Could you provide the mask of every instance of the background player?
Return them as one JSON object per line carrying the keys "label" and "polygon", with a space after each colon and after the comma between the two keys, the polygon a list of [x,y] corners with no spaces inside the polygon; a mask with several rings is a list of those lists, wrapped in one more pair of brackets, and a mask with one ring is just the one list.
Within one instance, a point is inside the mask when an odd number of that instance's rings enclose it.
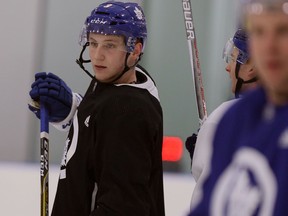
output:
{"label": "background player", "polygon": [[[227,64],[225,69],[228,72],[231,79],[231,89],[234,94],[236,99],[245,92],[249,90],[254,89],[257,85],[256,71],[253,63],[250,57],[248,49],[248,40],[246,32],[242,29],[238,29],[233,37],[227,41],[223,51],[223,58]],[[209,163],[208,159],[211,152],[212,141],[212,137],[214,136],[216,126],[225,112],[236,100],[230,100],[222,104],[211,113],[204,124],[200,128],[195,146],[195,150],[193,155],[192,166],[192,174],[196,182],[196,185],[193,192],[192,205],[197,202],[199,195],[199,187],[201,187],[201,182],[205,175],[204,175],[206,168]]]}
{"label": "background player", "polygon": [[[228,72],[231,79],[231,89],[234,94],[236,99],[245,92],[249,90],[253,89],[258,85],[256,75],[256,71],[253,63],[250,57],[248,49],[248,40],[246,32],[242,29],[238,29],[234,34],[233,38],[229,39],[226,44],[223,51],[223,58],[227,64],[225,69]],[[192,174],[196,182],[192,198],[192,207],[195,204],[201,195],[200,190],[203,180],[205,176],[205,171],[209,163],[210,153],[211,155],[212,140],[218,123],[225,112],[228,108],[238,100],[230,100],[222,104],[213,111],[202,126],[199,131],[195,147],[195,151],[190,153],[193,153],[192,168]],[[187,145],[193,145],[188,140]]]}

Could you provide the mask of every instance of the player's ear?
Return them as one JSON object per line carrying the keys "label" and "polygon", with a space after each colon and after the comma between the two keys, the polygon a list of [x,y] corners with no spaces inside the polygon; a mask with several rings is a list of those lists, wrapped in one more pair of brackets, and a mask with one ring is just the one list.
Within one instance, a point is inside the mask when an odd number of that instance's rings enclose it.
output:
{"label": "player's ear", "polygon": [[246,67],[247,75],[250,77],[255,77],[257,75],[256,72],[255,65],[254,65],[252,60],[250,59],[249,58],[246,64],[245,63]]}
{"label": "player's ear", "polygon": [[248,76],[251,78],[258,76],[257,75],[256,71],[255,66],[253,66],[251,65],[248,71]]}
{"label": "player's ear", "polygon": [[142,47],[143,47],[142,43],[139,42],[135,44],[134,50],[132,54],[134,56],[137,58],[141,55]]}

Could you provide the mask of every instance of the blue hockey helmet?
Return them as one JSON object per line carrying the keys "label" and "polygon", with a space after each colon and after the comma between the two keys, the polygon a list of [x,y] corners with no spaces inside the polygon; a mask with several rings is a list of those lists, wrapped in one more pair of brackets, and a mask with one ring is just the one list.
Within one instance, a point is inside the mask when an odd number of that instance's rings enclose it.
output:
{"label": "blue hockey helmet", "polygon": [[105,35],[117,35],[124,36],[126,47],[127,52],[133,52],[136,44],[137,40],[140,40],[143,45],[142,51],[143,53],[147,37],[146,20],[142,9],[137,3],[109,1],[101,4],[91,12],[90,16],[88,16],[86,20],[82,31],[80,35],[79,44],[83,47],[88,41],[88,34],[93,32]]}
{"label": "blue hockey helmet", "polygon": [[246,32],[242,29],[238,29],[234,35],[233,38],[229,39],[224,48],[223,52],[223,56],[224,60],[228,63],[234,48],[236,47],[239,51],[239,53],[237,57],[237,62],[241,64],[245,64],[248,61],[249,57],[248,42],[248,38]]}
{"label": "blue hockey helmet", "polygon": [[239,22],[243,27],[248,28],[250,27],[249,20],[247,15],[252,14],[258,15],[263,13],[264,12],[272,11],[275,12],[281,12],[287,15],[288,15],[288,0],[240,0],[240,7],[239,12],[240,10]]}
{"label": "blue hockey helmet", "polygon": [[235,48],[239,51],[238,54],[236,61],[235,73],[235,77],[237,80],[235,88],[235,96],[237,99],[240,95],[241,89],[243,84],[248,83],[256,82],[258,77],[254,77],[248,80],[244,80],[240,77],[239,76],[240,67],[247,62],[250,56],[249,54],[248,43],[248,38],[246,33],[247,32],[242,29],[238,29],[235,33],[233,37],[234,38],[229,39],[225,46],[223,53],[223,58],[228,64],[233,57],[232,56],[233,51]]}
{"label": "blue hockey helmet", "polygon": [[265,11],[270,11],[268,10],[277,11],[281,11],[285,13],[286,14],[288,14],[288,0],[240,0],[242,8],[244,6],[242,9],[245,14],[259,14]]}

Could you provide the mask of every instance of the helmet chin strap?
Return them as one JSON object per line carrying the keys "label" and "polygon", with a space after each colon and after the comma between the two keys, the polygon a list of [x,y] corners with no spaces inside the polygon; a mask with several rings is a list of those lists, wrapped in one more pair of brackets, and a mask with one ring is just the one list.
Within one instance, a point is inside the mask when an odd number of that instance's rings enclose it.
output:
{"label": "helmet chin strap", "polygon": [[[79,59],[76,59],[76,62],[80,67],[87,75],[93,79],[94,79],[98,82],[101,82],[86,69],[83,64],[91,62],[91,60],[84,60],[83,58],[83,54],[87,46],[89,46],[89,42],[85,42],[87,43],[84,45],[79,57]],[[113,83],[118,80],[128,71],[133,67],[140,61],[141,57],[141,54],[135,63],[130,67],[127,65],[127,61],[130,54],[131,53],[127,52],[125,58],[125,63],[123,71],[115,78],[111,81],[108,83]]]}
{"label": "helmet chin strap", "polygon": [[92,61],[90,60],[84,60],[83,58],[83,54],[87,46],[89,46],[89,42],[86,42],[82,49],[82,50],[80,54],[79,59],[76,59],[76,62],[80,67],[87,75],[93,79],[96,79],[95,76],[94,76],[87,70],[85,68],[83,64],[86,63],[88,63]]}
{"label": "helmet chin strap", "polygon": [[257,81],[257,77],[255,77],[249,80],[245,81],[241,78],[239,77],[239,73],[241,65],[238,61],[236,64],[235,72],[235,76],[237,80],[236,86],[235,89],[235,98],[239,98],[240,96],[241,89],[243,84],[245,84],[255,82]]}

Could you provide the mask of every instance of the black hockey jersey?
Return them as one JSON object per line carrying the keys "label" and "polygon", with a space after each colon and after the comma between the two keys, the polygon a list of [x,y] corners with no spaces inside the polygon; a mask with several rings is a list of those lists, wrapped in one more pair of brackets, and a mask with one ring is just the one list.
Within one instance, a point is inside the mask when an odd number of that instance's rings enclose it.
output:
{"label": "black hockey jersey", "polygon": [[162,153],[163,123],[162,112],[158,97],[157,90],[152,80],[142,70],[138,69],[137,78],[140,84],[126,84],[118,85],[98,83],[93,80],[88,89],[74,116],[73,123],[70,129],[66,142],[57,191],[51,216],[143,216],[164,216]]}

